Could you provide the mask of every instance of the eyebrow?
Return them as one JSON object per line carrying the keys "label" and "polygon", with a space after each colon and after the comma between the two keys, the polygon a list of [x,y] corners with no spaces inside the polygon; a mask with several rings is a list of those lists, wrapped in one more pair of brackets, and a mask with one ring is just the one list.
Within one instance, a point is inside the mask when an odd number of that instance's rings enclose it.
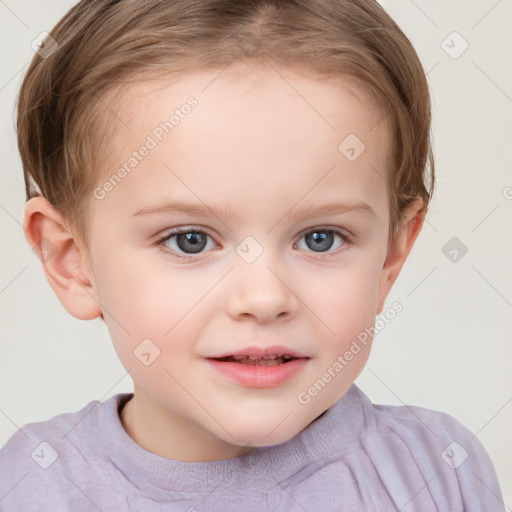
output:
{"label": "eyebrow", "polygon": [[[179,213],[191,215],[202,216],[209,218],[215,217],[220,218],[223,216],[230,218],[235,216],[235,212],[231,207],[223,206],[215,213],[212,209],[205,205],[197,205],[193,204],[165,202],[154,206],[140,208],[132,214],[132,217],[142,217],[175,213]],[[286,216],[294,220],[307,217],[317,217],[323,215],[349,213],[361,213],[373,216],[377,215],[370,205],[361,201],[359,202],[335,202],[317,206],[313,205],[293,207],[284,214],[282,218]]]}

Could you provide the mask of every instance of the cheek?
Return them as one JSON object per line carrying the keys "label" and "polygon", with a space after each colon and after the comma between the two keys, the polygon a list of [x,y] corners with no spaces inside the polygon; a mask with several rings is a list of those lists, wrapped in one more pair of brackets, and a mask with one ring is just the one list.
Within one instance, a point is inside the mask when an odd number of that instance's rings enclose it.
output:
{"label": "cheek", "polygon": [[[182,303],[187,290],[169,271],[153,258],[144,257],[143,252],[123,250],[112,247],[102,246],[102,252],[97,259],[99,263],[94,270],[98,293],[98,298],[102,306],[108,310],[119,322],[124,324],[128,331],[136,331],[145,326],[154,325],[156,319],[160,318],[165,321],[165,313],[169,314],[172,305]],[[142,323],[143,318],[148,321]]]}
{"label": "cheek", "polygon": [[[146,343],[150,352],[161,352],[157,362],[163,362],[168,354],[170,344],[175,357],[184,351],[184,340],[193,339],[198,329],[197,314],[202,305],[201,298],[212,285],[208,279],[191,279],[190,275],[172,269],[157,259],[115,254],[107,250],[98,258],[101,263],[95,270],[95,278],[98,284],[97,288],[99,301],[103,310],[104,318],[116,351],[124,366],[128,369],[135,362],[134,353],[142,342]],[[152,346],[148,339],[152,341],[157,348]]]}
{"label": "cheek", "polygon": [[[358,254],[353,257],[353,261],[345,263],[339,270],[326,273],[323,277],[313,273],[310,278],[302,276],[302,281],[305,285],[303,296],[307,306],[316,313],[326,327],[326,333],[333,339],[345,338],[356,335],[366,327],[373,325],[375,318],[379,284],[380,271],[374,260],[363,255]],[[336,332],[335,336],[331,331]]]}
{"label": "cheek", "polygon": [[156,335],[161,335],[162,327],[155,324],[155,320],[163,310],[168,309],[159,290],[154,286],[163,286],[162,282],[155,278],[141,262],[126,252],[116,251],[113,246],[103,245],[94,268],[97,296],[103,312],[104,319],[109,331],[116,350],[121,357],[123,352],[130,352],[145,338],[151,338]]}

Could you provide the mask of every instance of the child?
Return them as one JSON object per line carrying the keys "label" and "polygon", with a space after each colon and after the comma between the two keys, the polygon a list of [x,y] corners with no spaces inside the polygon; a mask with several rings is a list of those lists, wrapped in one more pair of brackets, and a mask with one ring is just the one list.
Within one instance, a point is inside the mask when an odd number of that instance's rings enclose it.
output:
{"label": "child", "polygon": [[369,357],[376,314],[397,314],[400,303],[384,308],[385,300],[421,230],[433,189],[429,94],[424,72],[408,39],[376,2],[369,0],[276,1],[82,0],[58,23],[36,55],[24,79],[18,102],[18,137],[27,188],[24,227],[28,242],[39,251],[45,275],[67,312],[80,319],[103,318],[119,358],[134,381],[134,393],[125,393],[20,429],[0,451],[0,510],[178,511],[504,511],[495,469],[478,439],[451,416],[422,408],[373,405],[354,383]]}

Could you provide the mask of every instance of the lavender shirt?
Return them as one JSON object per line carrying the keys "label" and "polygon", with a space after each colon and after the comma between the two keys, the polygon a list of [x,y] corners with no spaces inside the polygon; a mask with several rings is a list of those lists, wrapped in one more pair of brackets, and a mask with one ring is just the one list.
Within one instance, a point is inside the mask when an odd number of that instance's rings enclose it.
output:
{"label": "lavender shirt", "polygon": [[353,385],[340,400],[291,440],[274,446],[258,448],[253,452],[236,458],[210,462],[189,463],[164,458],[145,450],[131,439],[120,422],[119,410],[132,394],[117,394],[103,402],[93,401],[77,412],[59,415],[47,421],[29,424],[15,433],[0,451],[0,512],[60,511],[215,512],[243,511],[248,512],[283,511],[410,512],[505,511],[496,474],[489,457],[478,439],[455,419],[444,413],[411,406],[375,406],[357,386]]}

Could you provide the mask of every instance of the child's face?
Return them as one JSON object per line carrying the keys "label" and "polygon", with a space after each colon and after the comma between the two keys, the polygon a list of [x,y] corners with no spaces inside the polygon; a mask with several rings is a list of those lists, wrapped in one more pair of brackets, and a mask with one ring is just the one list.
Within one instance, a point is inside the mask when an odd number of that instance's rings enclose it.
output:
{"label": "child's face", "polygon": [[[360,103],[340,81],[315,80],[288,70],[238,70],[232,66],[222,72],[205,71],[183,76],[178,82],[136,85],[122,100],[127,109],[117,112],[122,121],[112,142],[114,167],[106,169],[103,184],[138,151],[137,163],[117,185],[103,187],[92,200],[91,241],[86,261],[93,296],[97,299],[119,357],[135,382],[135,397],[123,411],[125,425],[137,441],[151,451],[182,460],[213,460],[251,451],[246,447],[276,444],[292,438],[340,398],[352,384],[367,360],[371,343],[358,343],[361,350],[337,372],[332,370],[360,333],[372,325],[395,276],[387,268],[389,212],[386,184],[387,141],[380,113],[367,102]],[[207,357],[279,344],[308,357],[292,377],[265,387],[236,382],[215,369]],[[203,210],[200,214],[162,208],[159,213],[139,214],[143,211],[179,203]],[[313,213],[332,202],[342,206],[364,203],[371,208]],[[155,129],[176,110],[180,110],[169,134]],[[174,236],[159,247],[156,242],[177,227],[193,235]],[[139,148],[148,143],[148,135],[156,144],[142,158]],[[339,150],[339,145],[351,133],[366,145],[364,151],[353,135]],[[323,389],[315,393],[308,390],[323,378]],[[180,109],[192,95],[198,105]],[[322,377],[331,368],[334,378]],[[192,234],[199,228],[208,236]],[[350,244],[333,231],[350,238]]]}

